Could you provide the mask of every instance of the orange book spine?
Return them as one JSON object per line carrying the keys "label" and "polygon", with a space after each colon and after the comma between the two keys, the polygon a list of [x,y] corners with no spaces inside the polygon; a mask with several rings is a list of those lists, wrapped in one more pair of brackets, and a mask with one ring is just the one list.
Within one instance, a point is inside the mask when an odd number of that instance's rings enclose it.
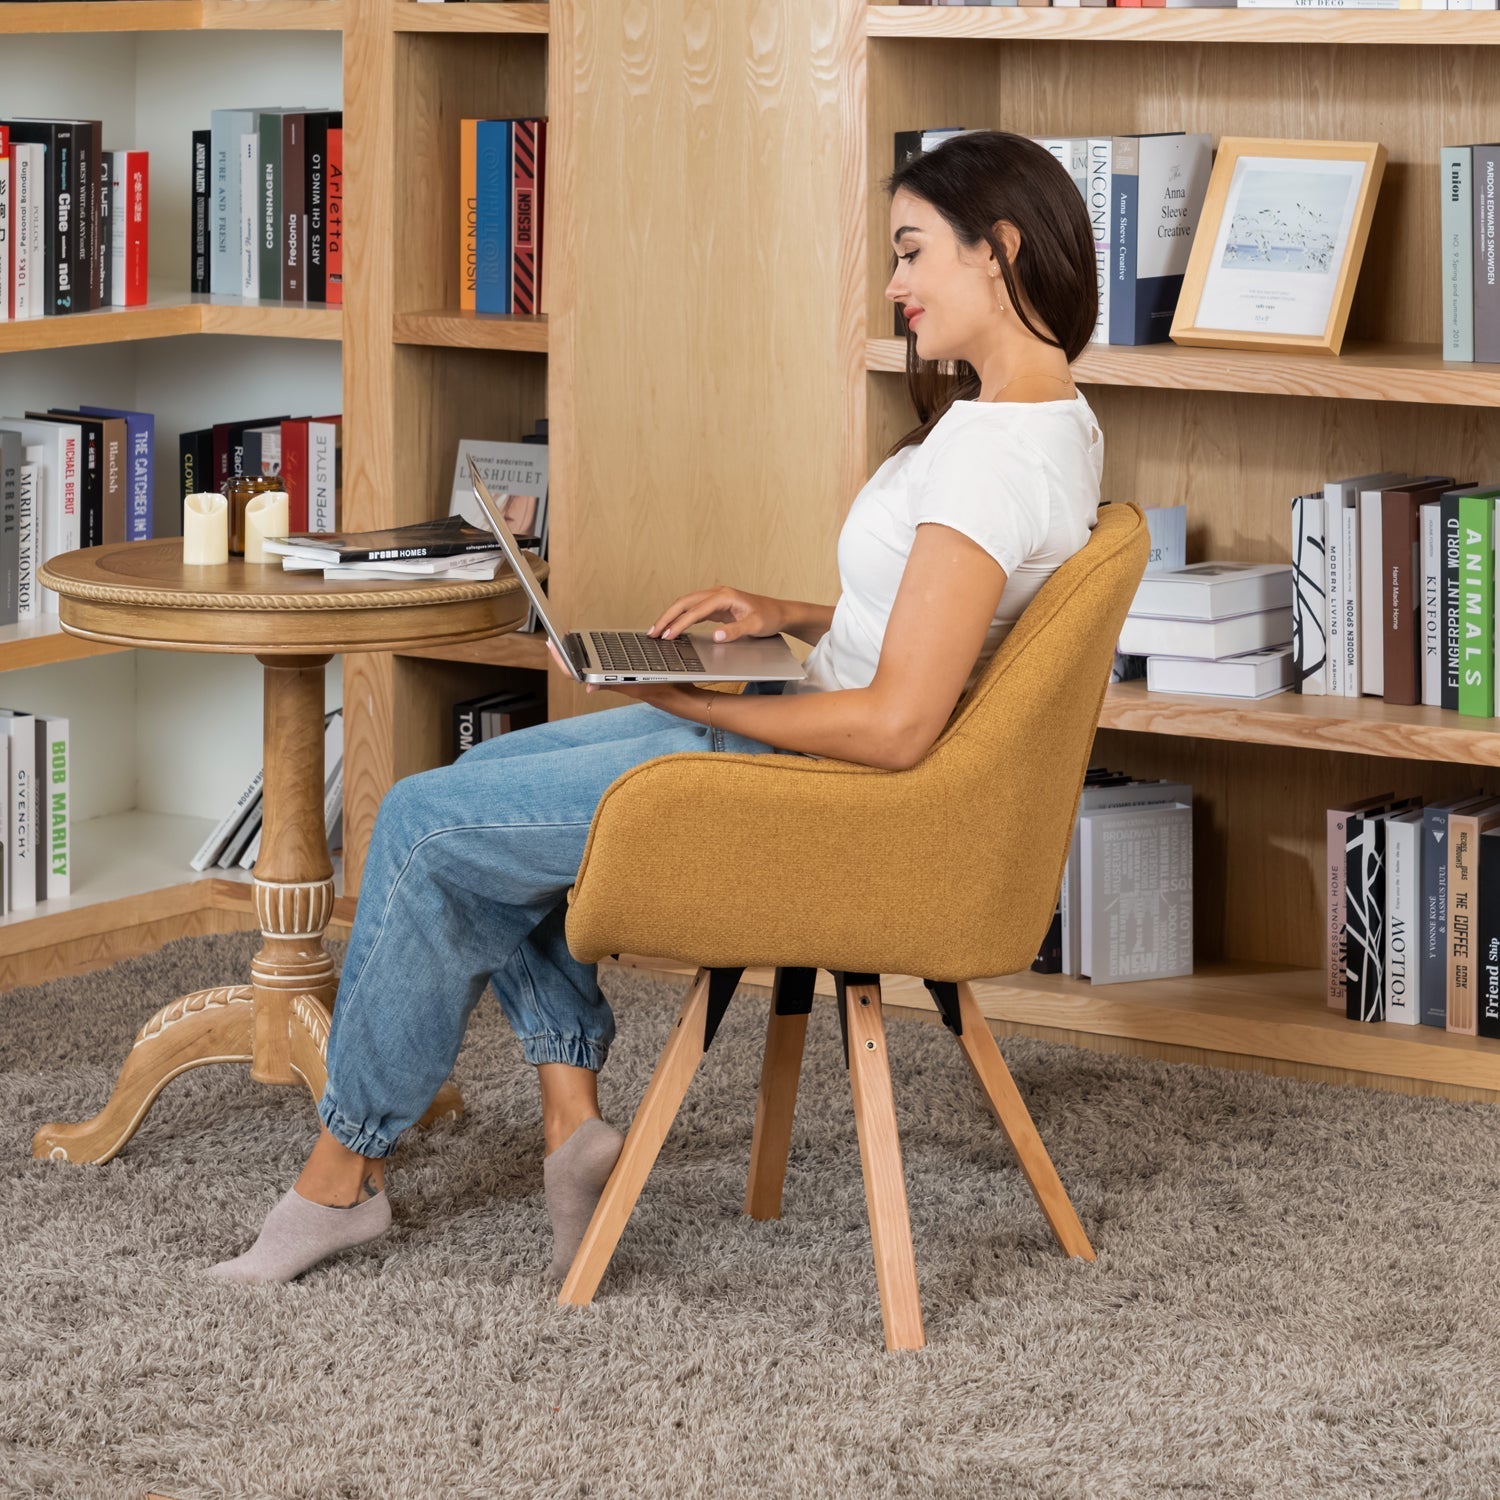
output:
{"label": "orange book spine", "polygon": [[477,227],[477,119],[462,119],[460,125],[460,309],[472,311],[476,308]]}

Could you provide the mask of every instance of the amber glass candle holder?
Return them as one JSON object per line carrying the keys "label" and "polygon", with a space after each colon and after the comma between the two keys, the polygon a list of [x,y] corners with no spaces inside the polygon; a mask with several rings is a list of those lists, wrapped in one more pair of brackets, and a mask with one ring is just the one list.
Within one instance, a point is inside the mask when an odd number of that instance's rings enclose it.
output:
{"label": "amber glass candle holder", "polygon": [[228,503],[229,542],[228,549],[230,557],[243,557],[245,549],[246,527],[246,509],[252,498],[261,493],[285,491],[285,484],[279,476],[259,474],[230,477],[221,486],[221,491]]}

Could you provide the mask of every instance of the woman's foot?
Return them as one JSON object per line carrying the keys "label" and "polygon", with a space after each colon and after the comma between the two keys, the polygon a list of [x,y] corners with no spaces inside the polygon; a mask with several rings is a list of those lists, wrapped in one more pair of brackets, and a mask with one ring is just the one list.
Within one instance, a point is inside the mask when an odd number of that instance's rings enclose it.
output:
{"label": "woman's foot", "polygon": [[351,1207],[331,1207],[307,1200],[293,1187],[271,1210],[254,1245],[244,1254],[211,1267],[206,1274],[212,1279],[245,1284],[283,1283],[290,1281],[333,1254],[379,1237],[391,1224],[390,1203],[383,1190]]}
{"label": "woman's foot", "polygon": [[544,1158],[544,1184],[547,1208],[554,1235],[554,1257],[546,1273],[549,1281],[558,1285],[564,1280],[623,1145],[624,1135],[598,1117],[586,1118],[563,1143]]}

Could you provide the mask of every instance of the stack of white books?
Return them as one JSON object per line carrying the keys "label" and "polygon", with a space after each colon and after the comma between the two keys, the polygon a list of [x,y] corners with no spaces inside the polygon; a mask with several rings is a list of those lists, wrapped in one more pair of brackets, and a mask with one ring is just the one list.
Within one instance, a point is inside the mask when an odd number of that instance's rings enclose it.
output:
{"label": "stack of white books", "polygon": [[1140,584],[1120,637],[1119,652],[1147,657],[1147,690],[1258,698],[1289,690],[1293,685],[1292,654],[1292,569],[1285,565],[1208,561],[1169,571],[1148,573]]}

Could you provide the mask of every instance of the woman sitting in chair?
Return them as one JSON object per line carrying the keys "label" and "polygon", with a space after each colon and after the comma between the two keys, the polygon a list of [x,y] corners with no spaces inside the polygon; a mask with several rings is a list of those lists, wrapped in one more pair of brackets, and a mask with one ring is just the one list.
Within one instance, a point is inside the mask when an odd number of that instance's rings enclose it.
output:
{"label": "woman sitting in chair", "polygon": [[[920,419],[854,500],[838,541],[841,596],[835,607],[776,599],[721,585],[677,598],[650,629],[664,639],[711,620],[715,641],[787,633],[815,647],[794,689],[731,696],[675,683],[620,687],[638,703],[511,733],[475,746],[451,766],[404,779],[384,799],[373,835],[332,1023],[319,1138],[297,1182],[271,1211],[253,1248],[209,1273],[228,1281],[288,1281],[331,1253],[375,1238],[390,1225],[384,1166],[402,1131],[421,1118],[452,1070],[472,1010],[490,983],[540,1081],[545,1146],[544,1187],[555,1242],[550,1278],[564,1278],[623,1142],[600,1116],[596,1083],[615,1030],[593,966],[573,959],[564,940],[567,902],[598,802],[615,778],[642,762],[678,751],[795,752],[901,770],[925,756],[971,683],[1048,576],[1084,545],[1096,519],[1102,459],[1101,432],[1068,370],[1094,331],[1097,296],[1091,226],[1077,187],[1059,162],[1032,140],[993,131],[959,135],[900,169],[889,181],[895,269],[884,294],[907,318],[909,385]],[[957,376],[938,377],[938,361],[954,362]]]}

